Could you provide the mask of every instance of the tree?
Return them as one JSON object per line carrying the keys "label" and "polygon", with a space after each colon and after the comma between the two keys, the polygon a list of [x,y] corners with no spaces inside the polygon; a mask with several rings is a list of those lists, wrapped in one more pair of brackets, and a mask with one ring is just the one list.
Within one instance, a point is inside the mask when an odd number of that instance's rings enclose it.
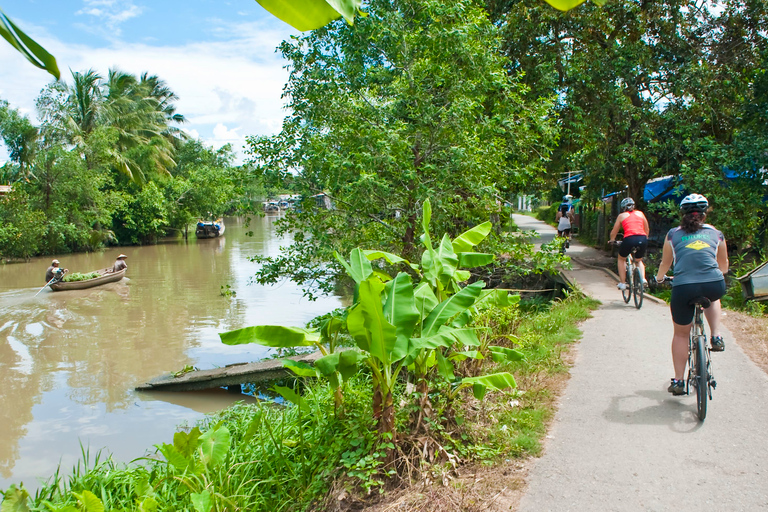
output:
{"label": "tree", "polygon": [[15,109],[11,109],[7,101],[0,100],[0,134],[9,152],[10,159],[18,165],[18,177],[28,179],[29,168],[33,161],[37,149],[38,129],[31,123],[27,117],[22,115]]}
{"label": "tree", "polygon": [[[328,289],[328,277],[339,270],[326,266],[334,250],[346,254],[356,245],[384,245],[384,249],[413,257],[422,201],[428,196],[433,200],[435,228],[453,235],[487,219],[496,210],[499,191],[533,169],[541,169],[554,136],[547,100],[529,101],[524,87],[505,72],[506,60],[498,54],[499,34],[481,9],[465,1],[448,5],[432,0],[377,0],[369,4],[370,15],[353,28],[337,23],[281,45],[282,52],[292,63],[286,94],[292,114],[285,120],[282,132],[274,137],[249,137],[251,161],[270,184],[293,178],[294,191],[304,196],[300,211],[281,222],[281,229],[296,231],[293,245],[280,257],[266,261],[259,279],[267,283],[286,273],[300,283],[314,282]],[[318,207],[312,196],[326,194],[334,205],[330,210]]]}

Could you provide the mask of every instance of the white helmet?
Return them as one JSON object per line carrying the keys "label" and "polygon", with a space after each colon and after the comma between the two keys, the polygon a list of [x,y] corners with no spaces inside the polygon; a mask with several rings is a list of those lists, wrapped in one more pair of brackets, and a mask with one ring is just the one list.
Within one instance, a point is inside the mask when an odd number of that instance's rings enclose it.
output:
{"label": "white helmet", "polygon": [[685,197],[684,197],[680,204],[680,211],[684,214],[695,212],[705,213],[709,206],[708,201],[703,195],[697,194],[691,194]]}

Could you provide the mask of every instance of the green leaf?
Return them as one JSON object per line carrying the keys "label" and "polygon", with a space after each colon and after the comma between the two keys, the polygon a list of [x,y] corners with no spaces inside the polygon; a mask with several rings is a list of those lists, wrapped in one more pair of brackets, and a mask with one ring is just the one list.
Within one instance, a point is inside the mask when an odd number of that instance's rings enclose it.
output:
{"label": "green leaf", "polygon": [[418,271],[420,267],[416,264],[412,263],[405,259],[397,255],[387,252],[383,251],[371,250],[364,250],[363,252],[366,256],[371,261],[382,258],[390,264],[392,265],[400,263],[405,263],[413,269]]}
{"label": "green leaf", "polygon": [[[349,319],[354,315],[362,315],[364,328],[369,334],[367,338],[369,345],[368,350],[373,357],[381,361],[384,365],[388,365],[405,356],[408,346],[397,349],[397,336],[395,326],[388,322],[383,311],[381,297],[385,285],[374,279],[367,279],[360,284],[359,291],[359,304],[349,313]],[[348,325],[352,335],[352,327],[348,318]]]}
{"label": "green leaf", "polygon": [[437,257],[439,264],[439,276],[441,281],[445,286],[453,278],[459,264],[459,259],[455,252],[454,252],[450,238],[447,234],[444,234],[437,252]]}
{"label": "green leaf", "polygon": [[13,483],[6,492],[5,490],[2,506],[0,507],[0,511],[5,512],[27,512],[30,510],[28,505],[29,493],[22,487],[17,488]]}
{"label": "green leaf", "polygon": [[209,468],[223,463],[230,448],[231,438],[231,434],[227,427],[222,425],[218,425],[203,433],[200,437],[200,444],[201,460]]}
{"label": "green leaf", "polygon": [[492,263],[494,258],[493,254],[469,252],[463,252],[459,254],[459,266],[465,268],[481,267]]}
{"label": "green leaf", "polygon": [[423,324],[423,335],[429,336],[437,332],[438,329],[456,315],[471,307],[479,296],[481,291],[484,286],[484,282],[478,281],[464,288],[435,307]]}
{"label": "green leaf", "polygon": [[30,62],[35,66],[45,70],[59,81],[60,78],[60,72],[57,65],[56,59],[41,46],[27,35],[6,16],[4,12],[0,9],[0,35],[7,41]]}
{"label": "green leaf", "polygon": [[168,463],[171,466],[179,471],[184,471],[193,465],[193,460],[181,454],[177,448],[173,445],[164,443],[156,446]]}
{"label": "green leaf", "polygon": [[455,380],[454,367],[452,363],[444,356],[440,350],[434,351],[438,370],[438,373],[445,379],[449,381]]}
{"label": "green leaf", "polygon": [[572,9],[583,3],[586,0],[544,0],[549,4],[559,10],[563,11],[567,11]]}
{"label": "green leaf", "polygon": [[259,4],[276,17],[287,23],[298,30],[302,31],[315,30],[344,15],[348,22],[352,24],[354,20],[354,15],[360,3],[347,0],[311,0],[256,0]]}
{"label": "green leaf", "polygon": [[456,271],[453,276],[455,281],[459,283],[466,281],[471,277],[471,273],[469,271],[463,270],[456,270]]}
{"label": "green leaf", "polygon": [[439,303],[439,302],[432,288],[428,282],[423,281],[415,288],[414,293],[415,305],[420,314],[422,319],[426,318],[430,313]]}
{"label": "green leaf", "polygon": [[467,359],[484,359],[484,358],[481,352],[476,350],[472,350],[474,351],[469,351],[455,352],[449,355],[448,359],[454,361],[463,361]]}
{"label": "green leaf", "polygon": [[334,316],[323,322],[321,329],[321,338],[323,341],[327,341],[337,334],[343,331],[346,325],[345,321],[341,318]]}
{"label": "green leaf", "polygon": [[321,358],[315,362],[315,366],[322,375],[329,376],[338,371],[345,380],[351,378],[357,371],[358,363],[366,358],[365,356],[355,350],[343,350],[328,355]]}
{"label": "green leaf", "polygon": [[83,493],[70,492],[77,499],[79,506],[81,512],[104,512],[104,506],[102,502],[95,494],[88,490],[83,490]]}
{"label": "green leaf", "polygon": [[300,361],[296,361],[289,359],[284,359],[280,361],[283,363],[283,366],[289,369],[296,375],[302,377],[316,377],[317,375],[315,368],[311,365],[305,362]]}
{"label": "green leaf", "polygon": [[386,298],[383,311],[385,317],[391,324],[395,326],[397,336],[403,345],[407,346],[407,339],[412,336],[415,327],[421,318],[415,302],[413,285],[410,275],[401,272],[391,281],[385,285]]}
{"label": "green leaf", "polygon": [[139,512],[158,512],[159,505],[157,501],[154,497],[150,496],[145,496],[138,504]]}
{"label": "green leaf", "polygon": [[174,447],[179,453],[185,457],[189,457],[192,455],[199,445],[199,439],[202,433],[198,427],[195,427],[188,433],[180,431],[175,433],[173,439]]}
{"label": "green leaf", "polygon": [[372,274],[372,269],[371,262],[359,248],[354,248],[350,254],[350,266],[348,270],[349,274],[358,285]]}
{"label": "green leaf", "polygon": [[305,412],[309,412],[309,407],[305,400],[302,399],[301,396],[292,389],[284,386],[280,386],[275,385],[271,389],[275,392],[281,395],[284,399],[293,404],[299,407],[299,409]]}
{"label": "green leaf", "polygon": [[311,330],[298,327],[291,327],[266,325],[264,326],[255,326],[247,327],[219,334],[222,342],[228,345],[235,345],[253,343],[276,348],[284,348],[300,346],[310,346],[319,342],[320,338],[316,330]]}
{"label": "green leaf", "polygon": [[502,390],[516,387],[516,383],[513,374],[506,372],[498,373],[474,377],[464,378],[461,382],[460,386],[465,386],[472,385],[476,398],[482,399],[488,389],[493,390]]}
{"label": "green leaf", "polygon": [[470,251],[487,237],[492,228],[491,222],[485,222],[466,231],[457,237],[452,241],[453,249],[457,254]]}
{"label": "green leaf", "polygon": [[211,503],[212,499],[210,492],[204,489],[201,493],[190,493],[190,498],[196,512],[210,512],[212,505]]}
{"label": "green leaf", "polygon": [[429,201],[428,197],[423,203],[422,212],[422,224],[423,234],[421,238],[424,245],[430,252],[432,249],[431,242],[429,232],[429,226],[431,222],[431,216],[432,212],[430,199]]}
{"label": "green leaf", "polygon": [[491,352],[491,356],[493,360],[498,363],[510,361],[519,361],[524,359],[525,357],[523,353],[517,350],[504,347],[496,346],[490,346],[488,347]]}
{"label": "green leaf", "polygon": [[253,417],[250,421],[247,428],[242,440],[243,443],[247,443],[254,435],[260,431],[263,419],[263,414],[257,410]]}

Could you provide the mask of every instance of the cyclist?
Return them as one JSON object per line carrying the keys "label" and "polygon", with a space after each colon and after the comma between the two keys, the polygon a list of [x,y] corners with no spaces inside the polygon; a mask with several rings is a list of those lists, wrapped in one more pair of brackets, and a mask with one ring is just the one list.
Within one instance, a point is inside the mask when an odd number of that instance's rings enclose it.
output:
{"label": "cyclist", "polygon": [[563,198],[563,202],[559,205],[556,216],[558,223],[557,229],[558,233],[558,237],[565,237],[565,248],[569,247],[570,236],[571,232],[572,223],[574,220],[573,206],[571,201],[573,196],[566,194]]}
{"label": "cyclist", "polygon": [[645,267],[643,261],[647,246],[647,238],[649,234],[649,225],[646,217],[641,211],[635,210],[635,203],[632,198],[628,197],[622,200],[620,204],[621,211],[610,234],[610,243],[614,242],[620,229],[623,229],[624,237],[619,249],[618,268],[620,280],[617,287],[621,290],[626,290],[626,258],[631,253],[633,248],[636,248],[634,259],[642,277],[644,286],[648,286],[645,276]]}
{"label": "cyclist", "polygon": [[723,234],[713,226],[704,223],[709,205],[705,197],[698,194],[690,194],[683,199],[680,205],[681,217],[680,226],[669,230],[664,243],[662,257],[656,280],[662,282],[665,274],[674,263],[674,278],[670,306],[674,327],[672,346],[672,353],[675,375],[668,389],[673,395],[681,395],[685,393],[683,378],[688,356],[688,340],[695,309],[689,302],[693,299],[703,296],[708,298],[712,303],[704,312],[711,331],[711,350],[717,352],[723,351],[725,347],[720,331],[721,298],[726,292],[724,276],[729,266],[726,243]]}

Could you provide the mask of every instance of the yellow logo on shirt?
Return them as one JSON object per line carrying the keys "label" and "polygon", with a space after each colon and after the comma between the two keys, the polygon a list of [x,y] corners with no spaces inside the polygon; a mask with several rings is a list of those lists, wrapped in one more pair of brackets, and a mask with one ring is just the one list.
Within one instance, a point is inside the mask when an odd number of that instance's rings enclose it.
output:
{"label": "yellow logo on shirt", "polygon": [[697,240],[685,246],[686,248],[690,248],[695,250],[699,250],[711,247],[706,243],[700,240]]}

